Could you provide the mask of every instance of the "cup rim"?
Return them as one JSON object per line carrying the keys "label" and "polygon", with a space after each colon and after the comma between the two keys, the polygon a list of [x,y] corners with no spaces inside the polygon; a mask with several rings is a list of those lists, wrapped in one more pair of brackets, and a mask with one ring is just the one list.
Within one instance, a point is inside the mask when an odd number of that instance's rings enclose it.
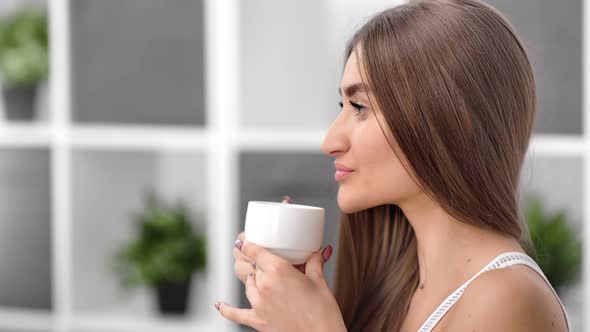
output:
{"label": "cup rim", "polygon": [[278,202],[262,201],[249,201],[249,203],[255,203],[265,205],[279,206],[283,207],[294,208],[300,208],[312,210],[324,210],[324,208],[306,205],[296,204]]}

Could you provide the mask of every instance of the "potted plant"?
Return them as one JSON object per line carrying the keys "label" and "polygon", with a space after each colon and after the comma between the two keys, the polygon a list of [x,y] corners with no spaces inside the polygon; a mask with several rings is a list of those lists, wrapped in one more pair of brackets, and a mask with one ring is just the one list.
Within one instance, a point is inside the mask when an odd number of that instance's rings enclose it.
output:
{"label": "potted plant", "polygon": [[149,287],[155,291],[159,310],[162,314],[186,314],[193,274],[204,269],[206,264],[206,239],[203,234],[193,229],[192,223],[187,209],[183,202],[179,200],[175,206],[168,206],[158,198],[152,190],[145,195],[145,209],[138,213],[134,213],[134,219],[137,232],[137,237],[120,248],[115,255],[115,269],[121,278],[122,285],[127,288],[141,285]]}
{"label": "potted plant", "polygon": [[46,13],[40,10],[29,8],[22,8],[11,15],[0,19],[0,71],[3,81],[3,91],[7,120],[31,120],[34,116],[34,108],[39,84],[47,77],[49,67],[48,52],[48,22]]}
{"label": "potted plant", "polygon": [[575,233],[568,227],[565,211],[560,210],[552,214],[545,213],[541,198],[536,195],[531,195],[527,198],[525,215],[535,250],[535,259],[552,285],[558,293],[561,288],[578,280],[581,264],[582,251],[581,242],[576,238]]}

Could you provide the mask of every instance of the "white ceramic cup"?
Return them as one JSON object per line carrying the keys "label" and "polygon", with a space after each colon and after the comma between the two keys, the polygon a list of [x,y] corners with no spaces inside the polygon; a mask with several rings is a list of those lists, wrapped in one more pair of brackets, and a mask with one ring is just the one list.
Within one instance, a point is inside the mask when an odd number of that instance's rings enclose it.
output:
{"label": "white ceramic cup", "polygon": [[305,263],[314,252],[320,249],[323,240],[325,209],[320,207],[284,203],[260,201],[249,201],[247,209],[245,224],[245,240],[268,249],[272,253],[285,259],[295,265]]}

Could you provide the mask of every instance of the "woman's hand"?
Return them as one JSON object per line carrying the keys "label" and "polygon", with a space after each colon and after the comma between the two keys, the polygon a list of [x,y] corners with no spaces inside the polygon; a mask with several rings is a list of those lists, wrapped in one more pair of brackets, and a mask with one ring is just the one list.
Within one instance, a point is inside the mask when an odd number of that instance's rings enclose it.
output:
{"label": "woman's hand", "polygon": [[329,246],[322,250],[315,251],[306,264],[296,267],[284,259],[271,253],[266,249],[238,238],[234,251],[236,275],[246,284],[246,295],[253,309],[240,309],[218,301],[215,306],[224,317],[238,323],[246,325],[263,332],[314,331],[346,331],[339,307],[327,284],[323,272],[323,264],[329,259],[333,248]]}
{"label": "woman's hand", "polygon": [[[245,284],[246,283],[246,279],[249,273],[253,272],[253,264],[252,266],[253,261],[248,257],[243,254],[240,250],[234,247],[233,251],[233,255],[235,260],[234,267],[234,272],[237,277]],[[296,268],[302,273],[305,273],[305,263],[298,265],[292,265]],[[237,241],[244,242],[244,232],[241,232],[238,236]]]}

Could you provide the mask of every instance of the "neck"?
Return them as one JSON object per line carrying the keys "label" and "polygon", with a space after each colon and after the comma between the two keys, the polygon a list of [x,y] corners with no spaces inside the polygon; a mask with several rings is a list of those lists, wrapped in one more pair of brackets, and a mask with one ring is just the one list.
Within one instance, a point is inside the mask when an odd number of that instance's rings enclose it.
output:
{"label": "neck", "polygon": [[425,194],[421,194],[399,205],[408,219],[414,230],[417,240],[418,258],[420,278],[420,284],[419,289],[435,289],[445,292],[468,279],[486,265],[493,258],[503,252],[510,251],[524,252],[514,237],[459,221],[448,214]]}

